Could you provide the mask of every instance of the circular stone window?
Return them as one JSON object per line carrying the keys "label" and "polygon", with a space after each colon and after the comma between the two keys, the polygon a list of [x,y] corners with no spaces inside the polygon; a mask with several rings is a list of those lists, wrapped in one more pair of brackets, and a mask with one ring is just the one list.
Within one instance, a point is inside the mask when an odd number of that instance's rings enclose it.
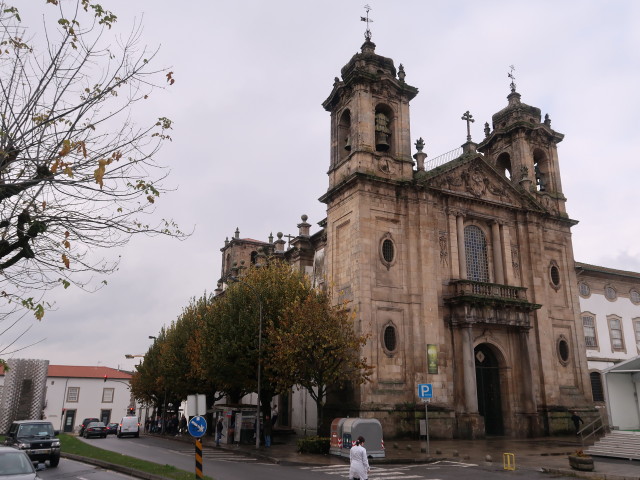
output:
{"label": "circular stone window", "polygon": [[559,287],[560,283],[560,274],[558,266],[554,264],[554,265],[551,266],[550,271],[551,283],[552,281],[553,286],[558,287]]}
{"label": "circular stone window", "polygon": [[630,299],[632,303],[636,304],[640,304],[640,294],[637,290],[633,289],[630,292]]}
{"label": "circular stone window", "polygon": [[615,289],[611,286],[606,286],[604,290],[605,296],[608,300],[615,300],[617,297],[617,293]]}
{"label": "circular stone window", "polygon": [[389,325],[385,327],[383,335],[384,348],[389,352],[394,352],[397,347],[397,340],[396,329],[394,325]]}
{"label": "circular stone window", "polygon": [[564,365],[567,365],[569,362],[569,356],[570,352],[568,340],[563,336],[559,336],[557,343],[557,351],[560,362]]}
{"label": "circular stone window", "polygon": [[579,287],[579,294],[584,297],[589,297],[590,295],[590,286],[583,282],[580,282]]}

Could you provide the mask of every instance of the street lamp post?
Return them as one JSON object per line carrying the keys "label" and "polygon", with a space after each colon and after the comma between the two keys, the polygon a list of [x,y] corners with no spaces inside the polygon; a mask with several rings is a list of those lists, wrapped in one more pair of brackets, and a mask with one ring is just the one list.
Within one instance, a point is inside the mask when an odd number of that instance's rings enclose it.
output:
{"label": "street lamp post", "polygon": [[260,445],[260,404],[261,382],[261,360],[262,340],[263,308],[263,304],[262,299],[256,289],[247,283],[236,277],[230,276],[229,275],[228,280],[240,283],[246,286],[253,292],[257,299],[259,304],[259,320],[258,343],[258,356],[257,379],[257,391],[256,424],[256,449],[258,449]]}

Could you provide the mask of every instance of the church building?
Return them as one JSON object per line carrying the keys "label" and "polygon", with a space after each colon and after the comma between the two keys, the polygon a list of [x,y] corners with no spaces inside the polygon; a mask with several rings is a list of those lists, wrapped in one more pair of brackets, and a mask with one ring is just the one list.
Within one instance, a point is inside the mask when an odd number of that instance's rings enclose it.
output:
{"label": "church building", "polygon": [[[377,53],[369,32],[360,51],[347,62],[322,105],[330,114],[331,150],[328,162],[328,189],[319,199],[326,204],[326,216],[315,233],[303,215],[297,235],[287,243],[282,234],[265,242],[240,238],[239,231],[223,245],[222,277],[234,264],[254,262],[260,248],[287,259],[293,266],[309,273],[318,285],[332,290],[335,300],[348,300],[357,317],[357,328],[371,337],[361,353],[376,367],[370,381],[354,388],[333,407],[334,416],[356,416],[378,418],[389,436],[415,426],[406,416],[424,414],[425,408],[418,398],[417,384],[432,384],[433,397],[428,408],[431,435],[441,438],[475,438],[491,435],[522,437],[553,434],[567,429],[568,411],[579,410],[585,421],[594,413],[570,228],[577,223],[566,214],[557,145],[564,139],[539,108],[524,104],[512,81],[507,105],[492,116],[492,125],[485,124],[483,141],[474,144],[470,135],[459,150],[428,160],[422,139],[417,140],[413,151],[410,130],[410,103],[419,90],[405,82],[404,67]],[[462,119],[473,121],[468,111]]]}

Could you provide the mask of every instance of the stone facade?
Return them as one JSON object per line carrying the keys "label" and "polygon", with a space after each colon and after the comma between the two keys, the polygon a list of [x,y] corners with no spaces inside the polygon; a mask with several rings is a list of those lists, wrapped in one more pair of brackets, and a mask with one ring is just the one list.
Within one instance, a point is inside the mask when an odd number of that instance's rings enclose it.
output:
{"label": "stone facade", "polygon": [[375,53],[375,44],[368,39],[343,69],[323,107],[331,114],[331,154],[329,162],[329,188],[320,200],[327,205],[327,216],[318,232],[311,235],[306,215],[298,226],[299,234],[286,250],[280,233],[278,241],[258,242],[235,237],[223,247],[223,277],[233,263],[255,262],[255,249],[261,247],[314,275],[316,282],[334,290],[334,299],[348,299],[357,316],[357,329],[371,336],[362,353],[377,367],[370,382],[344,394],[332,410],[336,416],[356,415],[379,418],[387,435],[413,433],[415,421],[425,410],[417,401],[416,384],[432,383],[434,396],[430,406],[430,432],[437,437],[475,438],[490,434],[520,437],[556,433],[558,412],[576,409],[593,411],[570,230],[576,222],[567,216],[560,178],[557,145],[564,136],[553,130],[538,108],[523,104],[513,85],[506,107],[493,116],[493,126],[485,125],[485,139],[478,145],[469,137],[456,156],[426,161],[422,140],[416,142],[417,153],[411,151],[409,103],[419,91],[405,82],[402,65],[397,71],[392,60]]}

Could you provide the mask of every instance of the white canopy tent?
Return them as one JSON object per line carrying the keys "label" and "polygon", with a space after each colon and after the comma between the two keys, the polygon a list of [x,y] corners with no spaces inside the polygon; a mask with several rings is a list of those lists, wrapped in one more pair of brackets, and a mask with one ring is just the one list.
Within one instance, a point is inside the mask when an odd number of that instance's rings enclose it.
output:
{"label": "white canopy tent", "polygon": [[613,429],[626,430],[640,430],[640,403],[638,395],[640,394],[640,356],[621,362],[602,371],[605,396],[608,407],[609,424]]}

